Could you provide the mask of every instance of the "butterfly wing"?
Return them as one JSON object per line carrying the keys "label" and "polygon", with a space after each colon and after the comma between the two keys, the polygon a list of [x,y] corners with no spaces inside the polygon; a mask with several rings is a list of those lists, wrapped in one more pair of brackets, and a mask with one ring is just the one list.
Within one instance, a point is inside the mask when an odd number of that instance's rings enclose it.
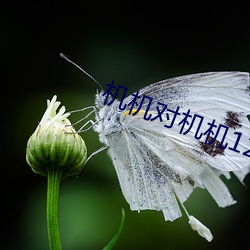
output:
{"label": "butterfly wing", "polygon": [[[179,136],[185,137],[186,135],[180,135],[180,125],[178,125],[184,117],[183,112],[186,113],[189,109],[193,119],[195,114],[204,118],[199,128],[199,119],[196,120],[188,133],[195,135],[198,128],[204,133],[196,147],[196,151],[199,151],[203,160],[213,167],[223,171],[234,171],[241,181],[245,174],[250,169],[249,153],[245,153],[249,150],[250,144],[249,138],[250,136],[250,123],[247,117],[250,112],[250,95],[249,74],[242,72],[212,72],[207,73],[196,74],[173,78],[155,83],[143,88],[140,92],[140,96],[148,96],[154,100],[149,107],[149,112],[155,113],[158,105],[162,109],[160,103],[166,103],[168,110],[175,110],[178,106],[180,114],[176,117],[175,126],[179,126]],[[208,129],[214,119],[216,128],[213,128],[213,138],[218,128],[220,129],[214,145],[205,144],[207,135],[203,135]],[[227,144],[226,150],[222,150],[219,146],[222,141]],[[128,104],[134,99],[132,95],[123,100]],[[146,110],[148,107],[148,101],[141,105],[141,110]],[[173,119],[173,113],[169,112],[168,116],[169,120]],[[185,124],[183,131],[187,131],[190,125]],[[228,130],[223,141],[223,138],[227,126]],[[164,128],[163,125],[161,129],[170,130],[172,128]],[[189,124],[191,123],[191,118],[189,118]]]}

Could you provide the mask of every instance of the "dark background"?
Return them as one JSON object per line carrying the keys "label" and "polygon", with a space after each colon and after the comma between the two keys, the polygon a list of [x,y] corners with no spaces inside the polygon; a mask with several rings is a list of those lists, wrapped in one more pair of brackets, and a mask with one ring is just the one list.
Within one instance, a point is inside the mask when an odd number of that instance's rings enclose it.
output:
{"label": "dark background", "polygon": [[[105,86],[113,80],[118,84],[128,87],[130,93],[150,83],[170,77],[199,72],[229,70],[249,71],[250,65],[249,20],[248,7],[236,2],[219,5],[215,0],[203,3],[188,4],[164,2],[107,1],[97,2],[52,1],[30,2],[19,1],[1,4],[1,78],[2,96],[1,101],[2,113],[1,128],[2,136],[2,209],[1,238],[2,249],[48,249],[45,208],[46,202],[46,178],[34,174],[25,161],[26,142],[35,129],[46,107],[46,100],[56,94],[68,111],[92,105],[97,86],[92,80],[59,57],[59,52],[64,52]],[[241,249],[248,249],[247,242],[249,235],[249,189],[240,184],[235,177],[225,181],[238,202],[234,206],[222,209],[218,207],[205,190],[196,190],[185,204],[188,210],[210,228],[214,236],[214,241],[208,243],[191,230],[185,216],[173,222],[165,222],[161,212],[153,211],[132,212],[122,196],[114,168],[104,151],[89,161],[79,177],[71,177],[62,181],[60,196],[60,224],[63,250],[100,249],[111,239],[119,223],[121,206],[125,208],[126,216],[125,225],[120,238],[114,249],[225,249],[233,245]],[[94,132],[90,131],[82,135],[87,145],[89,154],[102,146]],[[79,120],[80,115],[72,116],[71,121]],[[249,176],[245,180],[246,186],[250,186]]]}

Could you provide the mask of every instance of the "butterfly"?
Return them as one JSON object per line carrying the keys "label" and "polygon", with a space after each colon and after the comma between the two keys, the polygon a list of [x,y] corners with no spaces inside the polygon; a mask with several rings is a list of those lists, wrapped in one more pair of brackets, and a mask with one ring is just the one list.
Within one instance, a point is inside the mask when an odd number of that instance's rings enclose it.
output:
{"label": "butterfly", "polygon": [[[187,200],[194,189],[198,187],[206,189],[220,207],[225,207],[236,203],[220,176],[224,175],[228,179],[232,173],[242,182],[250,170],[250,122],[248,118],[250,111],[250,93],[249,74],[242,72],[207,72],[172,78],[154,83],[139,90],[139,95],[148,97],[153,102],[139,104],[140,100],[131,108],[135,95],[133,94],[123,99],[121,104],[127,104],[121,109],[120,100],[112,100],[112,105],[103,105],[106,99],[105,90],[97,91],[95,98],[95,121],[91,122],[94,130],[99,134],[99,140],[105,146],[96,152],[106,148],[113,163],[117,174],[122,192],[131,209],[139,211],[148,209],[162,211],[166,221],[173,221],[182,215],[180,206],[182,206],[189,219],[190,226],[210,242],[213,237],[209,229],[194,217],[188,213],[183,203]],[[113,98],[109,96],[109,101]]]}
{"label": "butterfly", "polygon": [[[93,127],[98,134],[101,142],[108,147],[108,153],[114,165],[124,197],[130,205],[131,210],[161,210],[166,220],[173,221],[181,216],[181,211],[178,202],[182,204],[186,201],[195,187],[206,188],[218,205],[223,207],[236,203],[220,176],[224,175],[229,179],[231,171],[241,182],[250,170],[250,123],[247,116],[250,112],[250,101],[249,78],[248,73],[236,72],[211,72],[207,73],[195,74],[165,80],[152,84],[140,90],[140,95],[153,98],[148,113],[157,116],[157,108],[160,102],[167,104],[168,110],[173,111],[178,107],[184,111],[190,110],[190,117],[202,117],[207,121],[198,128],[204,133],[198,141],[194,136],[200,123],[195,122],[189,132],[184,135],[180,134],[180,118],[176,120],[172,127],[168,129],[169,123],[166,117],[155,121],[144,120],[144,114],[148,106],[143,103],[140,110],[136,115],[129,114],[130,108],[128,104],[124,111],[119,110],[119,101],[115,100],[110,106],[104,104],[104,92],[97,93],[95,101],[97,111],[96,116],[97,123]],[[217,123],[216,128],[220,128],[218,133],[227,130],[226,138],[223,140],[228,146],[220,144],[223,134],[215,139],[213,143],[209,144],[214,138],[216,130],[212,131],[205,144],[206,137],[205,132],[214,119]],[[130,103],[134,96],[128,96],[122,103]],[[187,130],[191,120],[182,130]]]}

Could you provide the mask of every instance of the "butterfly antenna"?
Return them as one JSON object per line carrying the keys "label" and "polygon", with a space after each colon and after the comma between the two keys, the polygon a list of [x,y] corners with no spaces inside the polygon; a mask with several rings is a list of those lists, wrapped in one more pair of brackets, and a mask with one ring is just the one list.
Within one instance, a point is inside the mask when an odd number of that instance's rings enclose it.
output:
{"label": "butterfly antenna", "polygon": [[97,81],[97,80],[84,70],[78,65],[71,60],[65,55],[62,53],[60,53],[60,57],[67,61],[76,67],[90,78],[95,82],[97,83],[97,84],[101,89],[102,91],[103,89],[102,85]]}

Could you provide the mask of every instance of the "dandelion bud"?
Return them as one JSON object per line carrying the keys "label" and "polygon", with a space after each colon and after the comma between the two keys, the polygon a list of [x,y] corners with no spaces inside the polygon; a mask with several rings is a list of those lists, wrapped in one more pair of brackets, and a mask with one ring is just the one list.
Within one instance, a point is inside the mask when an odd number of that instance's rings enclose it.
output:
{"label": "dandelion bud", "polygon": [[27,162],[35,173],[47,176],[49,168],[59,168],[58,170],[62,171],[62,177],[66,177],[71,175],[75,175],[81,168],[87,157],[87,150],[84,142],[80,135],[76,133],[70,122],[67,118],[71,113],[65,113],[66,109],[63,105],[57,113],[56,112],[61,102],[56,101],[57,96],[54,96],[51,101],[47,100],[47,109],[44,114],[41,121],[34,132],[28,140],[27,147],[26,158]]}

